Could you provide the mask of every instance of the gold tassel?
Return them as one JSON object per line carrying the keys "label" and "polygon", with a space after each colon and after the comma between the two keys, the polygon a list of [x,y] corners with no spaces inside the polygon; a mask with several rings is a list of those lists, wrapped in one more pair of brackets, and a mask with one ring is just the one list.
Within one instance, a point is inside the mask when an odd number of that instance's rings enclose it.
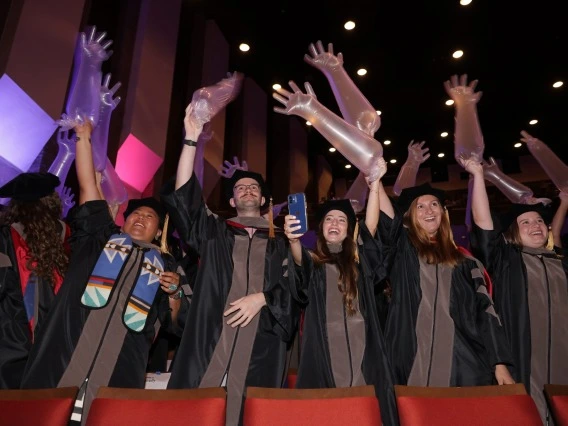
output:
{"label": "gold tassel", "polygon": [[162,253],[169,253],[167,239],[167,235],[169,219],[169,214],[166,214],[164,225],[162,231],[160,249]]}
{"label": "gold tassel", "polygon": [[273,214],[273,201],[272,197],[270,197],[269,206],[268,216],[269,226],[269,238],[275,238],[275,233],[273,219],[274,221]]}
{"label": "gold tassel", "polygon": [[548,234],[548,238],[546,248],[549,250],[554,250],[554,240],[552,232],[549,229]]}
{"label": "gold tassel", "polygon": [[355,223],[354,236],[353,236],[355,248],[354,249],[354,259],[356,263],[359,263],[358,245],[358,241],[359,225],[357,219]]}

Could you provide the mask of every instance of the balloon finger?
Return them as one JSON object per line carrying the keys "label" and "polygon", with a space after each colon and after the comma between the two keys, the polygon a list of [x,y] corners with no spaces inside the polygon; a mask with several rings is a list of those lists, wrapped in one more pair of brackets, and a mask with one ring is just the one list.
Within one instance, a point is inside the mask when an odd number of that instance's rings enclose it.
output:
{"label": "balloon finger", "polygon": [[329,53],[333,55],[333,43],[328,43],[328,53]]}
{"label": "balloon finger", "polygon": [[105,38],[107,33],[105,32],[101,32],[103,33],[100,33],[98,37],[97,37],[95,41],[98,43],[99,43]]}
{"label": "balloon finger", "polygon": [[273,98],[281,103],[286,106],[289,100],[280,95],[276,93],[273,93]]}
{"label": "balloon finger", "polygon": [[325,53],[325,52],[322,41],[320,40],[319,39],[316,43],[317,49],[319,54]]}
{"label": "balloon finger", "polygon": [[296,83],[292,80],[290,80],[289,83],[289,85],[292,89],[294,93],[298,93],[301,92],[301,91]]}
{"label": "balloon finger", "polygon": [[288,98],[292,95],[292,93],[283,88],[279,88],[278,90],[277,88],[277,92],[282,95]]}
{"label": "balloon finger", "polygon": [[305,82],[304,85],[305,88],[307,93],[311,95],[315,96],[315,93],[312,87],[309,82]]}
{"label": "balloon finger", "polygon": [[117,90],[121,87],[121,84],[122,83],[118,82],[110,89],[110,92],[113,96],[115,94]]}
{"label": "balloon finger", "polygon": [[467,74],[463,74],[460,78],[460,86],[465,86],[463,87],[467,86]]}
{"label": "balloon finger", "polygon": [[338,53],[337,57],[339,60],[340,61],[343,63],[343,56],[341,52],[339,53]]}
{"label": "balloon finger", "polygon": [[475,80],[471,82],[469,86],[473,92],[474,89],[475,90],[476,87],[478,83],[478,80]]}
{"label": "balloon finger", "polygon": [[274,112],[288,115],[288,110],[285,108],[273,107],[273,110]]}
{"label": "balloon finger", "polygon": [[317,56],[317,51],[315,46],[314,43],[310,43],[309,47],[308,45],[308,50],[309,52],[312,56],[313,57]]}
{"label": "balloon finger", "polygon": [[452,87],[457,87],[459,84],[458,80],[458,76],[456,75],[452,75],[451,78],[451,83]]}
{"label": "balloon finger", "polygon": [[111,77],[111,73],[107,73],[104,78],[103,82],[103,86],[104,86],[108,88],[110,81]]}

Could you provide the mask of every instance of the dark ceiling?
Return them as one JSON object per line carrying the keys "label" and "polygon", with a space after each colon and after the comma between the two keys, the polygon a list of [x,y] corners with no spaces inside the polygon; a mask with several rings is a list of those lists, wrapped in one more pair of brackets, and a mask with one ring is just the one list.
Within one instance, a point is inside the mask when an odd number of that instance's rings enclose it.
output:
{"label": "dark ceiling", "polygon": [[[435,167],[453,163],[453,108],[445,105],[447,98],[442,84],[454,74],[468,74],[470,80],[479,79],[478,89],[484,94],[477,108],[486,145],[485,156],[508,161],[529,153],[526,147],[513,148],[521,130],[525,129],[548,145],[566,162],[568,158],[562,145],[568,141],[567,116],[568,66],[565,56],[568,43],[568,32],[560,1],[523,2],[475,0],[467,6],[460,6],[459,0],[415,1],[272,1],[257,2],[240,0],[228,1],[188,1],[198,11],[216,21],[231,46],[231,67],[252,78],[271,95],[271,85],[277,82],[286,88],[290,79],[301,85],[305,80],[311,83],[320,101],[335,112],[339,110],[325,76],[302,60],[311,42],[333,43],[335,53],[343,52],[345,70],[375,108],[382,111],[382,124],[374,137],[380,141],[390,139],[392,144],[384,147],[385,159],[397,158],[398,164],[389,166],[389,172],[397,172],[406,159],[409,140],[425,140],[432,154],[423,167]],[[332,154],[327,151],[329,144],[310,127],[310,148],[323,153],[333,167],[335,176],[354,177],[358,171],[344,169],[345,161],[339,153]],[[346,31],[342,25],[351,19],[357,24],[353,31]],[[252,47],[248,53],[239,52],[238,44],[247,42]],[[464,56],[456,61],[451,54],[458,49],[464,50]],[[362,66],[369,71],[361,78],[355,72]],[[566,83],[556,90],[551,85],[559,79]],[[443,130],[450,133],[444,140],[440,135]],[[539,122],[533,126],[527,124],[532,118]],[[447,155],[443,158],[436,157],[439,151]],[[281,106],[271,98],[271,106]]]}

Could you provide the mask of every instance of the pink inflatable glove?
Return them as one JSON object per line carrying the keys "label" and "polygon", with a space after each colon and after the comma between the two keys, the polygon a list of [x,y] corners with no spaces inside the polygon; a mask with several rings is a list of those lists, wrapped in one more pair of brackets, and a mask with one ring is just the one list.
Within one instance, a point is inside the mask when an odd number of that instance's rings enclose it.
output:
{"label": "pink inflatable glove", "polygon": [[64,186],[60,194],[60,198],[62,203],[62,218],[66,218],[69,211],[75,204],[75,201],[73,200],[74,196],[70,188]]}
{"label": "pink inflatable glove", "polygon": [[60,184],[56,189],[61,198],[65,181],[72,164],[75,158],[76,144],[75,139],[69,136],[69,131],[67,130],[60,129],[57,135],[58,153],[55,159],[49,169],[48,172],[58,176],[60,180]]}
{"label": "pink inflatable glove", "polygon": [[399,196],[402,190],[416,185],[416,178],[420,165],[426,161],[430,157],[429,148],[423,148],[425,141],[417,143],[411,141],[408,147],[408,156],[397,177],[397,179],[393,187],[393,191],[395,195]]}
{"label": "pink inflatable glove", "polygon": [[343,67],[343,57],[341,53],[334,57],[333,46],[332,42],[328,44],[328,52],[326,52],[321,41],[317,41],[315,45],[310,43],[309,50],[310,55],[305,54],[304,59],[307,63],[320,70],[326,77],[331,87],[343,117],[347,122],[357,127],[369,135],[373,136],[380,126],[381,122],[380,118],[375,109],[360,91],[349,76]]}
{"label": "pink inflatable glove", "polygon": [[123,183],[120,179],[108,157],[105,167],[101,174],[101,188],[103,197],[111,207],[118,206],[128,200],[128,197],[126,189]]}
{"label": "pink inflatable glove", "polygon": [[538,139],[533,137],[525,131],[521,131],[522,136],[521,141],[527,144],[528,149],[543,168],[548,176],[561,192],[568,192],[568,167],[548,146]]}
{"label": "pink inflatable glove", "polygon": [[194,173],[199,182],[201,187],[203,187],[204,164],[204,160],[205,146],[209,140],[213,137],[213,131],[211,127],[210,123],[206,123],[203,127],[203,129],[198,138],[194,163]]}
{"label": "pink inflatable glove", "polygon": [[92,142],[92,153],[95,170],[99,172],[103,171],[106,165],[107,159],[108,138],[111,114],[120,102],[122,100],[119,96],[113,99],[114,95],[121,85],[120,81],[111,88],[109,88],[111,74],[107,74],[102,85],[99,89],[100,108],[99,113],[99,120],[94,129],[91,136]]}
{"label": "pink inflatable glove", "polygon": [[234,163],[230,163],[229,161],[225,160],[220,171],[217,173],[223,177],[228,179],[232,177],[236,170],[248,171],[248,165],[246,161],[247,160],[243,160],[242,165],[239,160],[236,156],[232,158]]}
{"label": "pink inflatable glove", "polygon": [[318,101],[310,84],[306,82],[305,86],[307,93],[303,94],[294,82],[290,80],[289,84],[292,89],[293,94],[282,88],[272,95],[278,101],[283,104],[284,108],[273,107],[275,112],[290,115],[297,115],[310,122],[319,132],[328,141],[344,156],[372,181],[378,178],[377,158],[382,157],[383,152],[382,145],[369,135],[344,120],[325,107]]}
{"label": "pink inflatable glove", "polygon": [[346,193],[344,198],[349,200],[356,214],[364,210],[369,189],[368,185],[365,179],[365,175],[360,172],[355,180]]}
{"label": "pink inflatable glove", "polygon": [[192,108],[191,114],[195,119],[204,124],[210,121],[214,116],[237,96],[241,89],[243,77],[241,73],[235,72],[231,75],[229,72],[228,77],[213,85],[199,89],[193,93],[191,104]]}
{"label": "pink inflatable glove", "polygon": [[475,92],[475,88],[477,84],[477,79],[467,85],[467,75],[462,75],[458,81],[457,75],[453,75],[450,81],[444,82],[444,87],[450,98],[454,100],[455,104],[455,133],[454,137],[455,149],[455,158],[457,162],[459,157],[462,153],[466,158],[472,155],[480,162],[483,160],[484,142],[477,114],[477,102],[481,99],[482,92]]}
{"label": "pink inflatable glove", "polygon": [[485,162],[483,164],[484,178],[498,188],[511,202],[521,204],[530,204],[526,202],[534,197],[531,189],[503,173],[499,168],[494,158],[490,156],[489,163]]}

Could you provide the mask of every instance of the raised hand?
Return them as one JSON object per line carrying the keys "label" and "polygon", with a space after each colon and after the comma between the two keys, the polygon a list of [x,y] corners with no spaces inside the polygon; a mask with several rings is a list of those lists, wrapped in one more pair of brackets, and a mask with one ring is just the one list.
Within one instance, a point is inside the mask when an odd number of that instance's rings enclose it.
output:
{"label": "raised hand", "polygon": [[420,165],[430,157],[429,148],[423,148],[425,141],[415,143],[413,139],[408,146],[408,156],[406,161],[401,168],[393,187],[393,191],[398,197],[403,189],[415,186],[417,175]]}
{"label": "raised hand", "polygon": [[62,208],[63,212],[61,217],[66,218],[69,211],[75,204],[74,198],[74,194],[72,192],[71,188],[65,187],[63,187],[61,192],[59,194],[60,198],[62,202]]}
{"label": "raised hand", "polygon": [[328,51],[326,52],[322,42],[321,41],[317,41],[315,46],[312,42],[308,48],[310,55],[305,54],[304,59],[307,63],[323,72],[332,72],[343,67],[343,57],[341,52],[335,57],[333,50],[333,43],[328,43]]}
{"label": "raised hand", "polygon": [[415,143],[413,139],[408,146],[408,161],[417,164],[421,164],[425,162],[430,156],[428,152],[430,148],[423,148],[425,141],[417,142]]}
{"label": "raised hand", "polygon": [[56,189],[60,194],[71,166],[75,158],[76,147],[75,144],[75,138],[71,137],[68,130],[60,129],[57,134],[58,154],[49,168],[48,172],[58,176],[60,180],[60,186]]}
{"label": "raised hand", "polygon": [[83,32],[80,36],[80,48],[81,56],[93,63],[99,63],[107,60],[114,52],[106,50],[112,45],[112,40],[103,41],[106,36],[106,32],[96,34],[96,26],[93,26],[87,34]]}
{"label": "raised hand", "polygon": [[467,75],[463,74],[458,78],[457,74],[452,76],[449,81],[444,82],[445,90],[452,100],[453,99],[457,106],[461,106],[470,103],[477,103],[480,99],[482,95],[482,92],[474,92],[478,82],[477,80],[472,81],[468,86],[467,81]]}
{"label": "raised hand", "polygon": [[383,157],[381,157],[377,159],[376,164],[377,176],[376,180],[370,181],[369,177],[366,176],[365,179],[370,188],[374,181],[381,179],[386,173],[387,171],[387,164]]}
{"label": "raised hand", "polygon": [[282,88],[278,89],[277,92],[273,94],[273,98],[283,104],[285,108],[274,107],[274,111],[278,113],[289,115],[295,114],[307,118],[302,114],[305,114],[313,104],[313,100],[318,100],[312,87],[307,81],[304,85],[307,93],[305,95],[296,84],[295,82],[291,81],[288,83],[294,92],[290,92]]}
{"label": "raised hand", "polygon": [[110,78],[111,80],[111,75],[109,72],[104,78],[103,83],[100,89],[101,108],[108,108],[113,110],[117,107],[121,100],[121,96],[118,96],[113,99],[113,97],[117,91],[121,86],[121,82],[117,82],[112,88],[109,88]]}
{"label": "raised hand", "polygon": [[236,170],[248,171],[248,165],[245,159],[241,164],[238,159],[235,155],[233,158],[234,163],[230,163],[229,161],[225,160],[220,171],[218,171],[219,175],[225,178],[231,178],[234,174]]}
{"label": "raised hand", "polygon": [[102,172],[106,165],[108,144],[108,137],[110,125],[110,121],[112,113],[121,100],[120,96],[113,98],[116,92],[120,87],[122,83],[118,82],[111,88],[109,88],[111,76],[109,72],[105,77],[101,86],[99,94],[100,100],[100,111],[99,120],[92,134],[92,150],[94,166],[96,171]]}
{"label": "raised hand", "polygon": [[[469,173],[474,176],[478,175],[483,177],[484,170],[484,166],[478,161],[476,157],[473,156],[467,157],[463,154],[458,157],[458,163]],[[491,158],[493,165],[496,166],[495,162],[493,158]]]}

